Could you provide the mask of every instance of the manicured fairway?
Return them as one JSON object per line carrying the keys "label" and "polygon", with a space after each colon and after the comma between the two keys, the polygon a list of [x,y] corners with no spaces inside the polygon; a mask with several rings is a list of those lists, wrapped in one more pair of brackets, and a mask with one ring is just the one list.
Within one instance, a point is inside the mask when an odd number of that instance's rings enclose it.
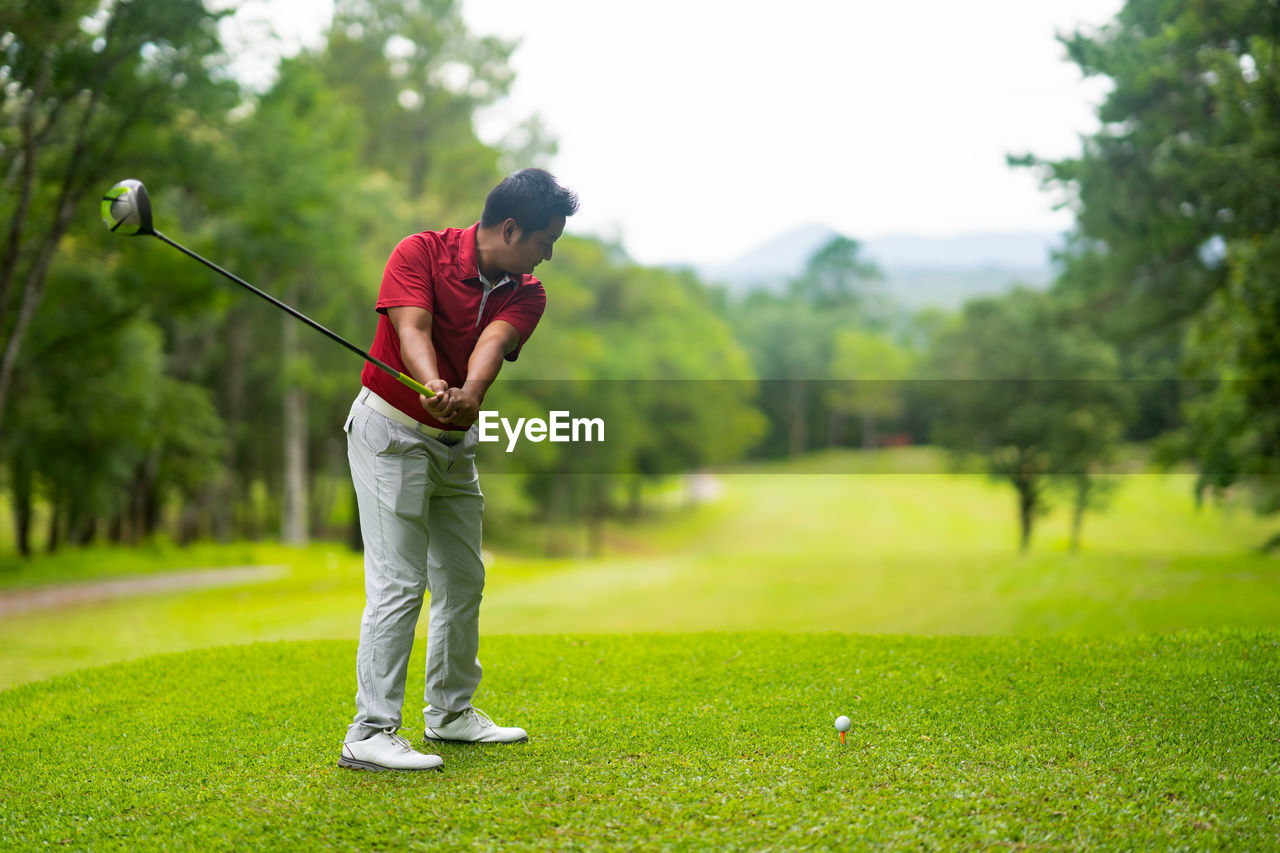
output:
{"label": "manicured fairway", "polygon": [[[920,638],[761,633],[490,637],[483,645],[487,684],[477,703],[501,721],[528,726],[533,741],[515,747],[445,747],[445,772],[420,775],[366,774],[336,768],[337,746],[352,709],[351,642],[276,643],[212,649],[91,669],[0,693],[0,848],[141,849],[718,849],[1274,849],[1280,828],[1280,631],[1226,631],[1105,638]],[[421,649],[411,667],[405,734],[420,742]],[[855,721],[847,746],[840,746],[831,721],[842,712]]]}
{"label": "manicured fairway", "polygon": [[[1066,513],[1061,510],[1044,519],[1030,555],[1017,554],[1012,492],[981,477],[940,474],[938,454],[911,449],[881,454],[834,453],[719,475],[722,492],[714,502],[691,505],[673,491],[667,510],[637,524],[609,526],[606,553],[597,559],[540,559],[499,550],[491,556],[482,620],[485,633],[603,633],[645,631],[768,630],[947,635],[1085,635],[1280,625],[1280,559],[1252,550],[1269,536],[1276,520],[1257,518],[1241,506],[1229,512],[1192,505],[1189,476],[1125,475],[1110,509],[1087,519],[1083,552],[1066,552]],[[361,557],[340,546],[320,544],[304,549],[251,545],[196,549],[186,567],[255,563],[288,565],[284,576],[265,582],[9,614],[0,620],[0,688],[110,661],[237,642],[355,638],[363,602]],[[127,570],[130,551],[69,553],[65,561],[41,561],[11,576],[10,583],[30,584],[45,570],[55,578],[117,576]],[[183,551],[134,552],[138,570],[182,567]]]}

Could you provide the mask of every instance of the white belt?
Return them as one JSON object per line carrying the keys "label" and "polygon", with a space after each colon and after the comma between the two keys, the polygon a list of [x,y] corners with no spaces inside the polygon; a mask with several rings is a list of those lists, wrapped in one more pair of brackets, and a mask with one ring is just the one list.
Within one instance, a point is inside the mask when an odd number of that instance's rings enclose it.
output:
{"label": "white belt", "polygon": [[465,435],[465,431],[434,428],[420,422],[398,409],[367,387],[363,387],[357,399],[358,402],[393,421],[446,444],[457,444]]}

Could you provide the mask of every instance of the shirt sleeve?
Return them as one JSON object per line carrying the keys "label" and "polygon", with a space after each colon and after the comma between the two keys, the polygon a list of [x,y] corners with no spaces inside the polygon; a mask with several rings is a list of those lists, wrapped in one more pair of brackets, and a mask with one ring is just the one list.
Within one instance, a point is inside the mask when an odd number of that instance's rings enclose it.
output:
{"label": "shirt sleeve", "polygon": [[518,292],[519,298],[514,299],[501,310],[493,319],[507,322],[515,328],[519,336],[519,341],[516,347],[506,354],[505,359],[509,361],[516,361],[524,344],[533,333],[545,309],[546,301],[545,290],[540,282],[535,280],[521,285]]}
{"label": "shirt sleeve", "polygon": [[381,312],[390,307],[412,306],[424,308],[429,311],[434,310],[434,282],[437,260],[430,242],[422,235],[411,235],[400,242],[393,251],[385,267],[376,307]]}

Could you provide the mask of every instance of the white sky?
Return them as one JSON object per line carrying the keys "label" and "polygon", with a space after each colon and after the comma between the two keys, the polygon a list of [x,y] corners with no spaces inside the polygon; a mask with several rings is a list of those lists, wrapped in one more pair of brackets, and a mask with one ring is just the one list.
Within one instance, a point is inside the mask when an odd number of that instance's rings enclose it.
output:
{"label": "white sky", "polygon": [[[627,4],[602,0],[461,0],[471,31],[521,40],[511,62],[518,76],[510,98],[480,117],[480,136],[494,142],[523,118],[537,112],[561,147],[550,168],[582,197],[582,208],[569,230],[619,239],[641,263],[724,262],[795,226],[819,223],[859,238],[895,233],[945,235],[984,230],[1063,230],[1072,222],[1028,171],[1008,168],[1004,155],[1029,151],[1052,158],[1078,152],[1080,135],[1096,129],[1095,109],[1105,91],[1102,81],[1084,81],[1054,38],[1056,32],[1105,23],[1119,11],[1123,0],[773,0],[649,0]],[[332,0],[250,0],[236,18],[242,32],[254,33],[253,21],[269,21],[286,44],[315,40],[331,15]]]}

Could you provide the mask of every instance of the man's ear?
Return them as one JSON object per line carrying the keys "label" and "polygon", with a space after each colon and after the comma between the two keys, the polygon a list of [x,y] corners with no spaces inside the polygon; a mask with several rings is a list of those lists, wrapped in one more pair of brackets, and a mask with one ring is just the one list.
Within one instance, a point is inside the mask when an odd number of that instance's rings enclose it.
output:
{"label": "man's ear", "polygon": [[520,226],[514,218],[508,218],[503,222],[502,229],[502,234],[504,242],[509,245],[513,243],[518,242],[520,234]]}

